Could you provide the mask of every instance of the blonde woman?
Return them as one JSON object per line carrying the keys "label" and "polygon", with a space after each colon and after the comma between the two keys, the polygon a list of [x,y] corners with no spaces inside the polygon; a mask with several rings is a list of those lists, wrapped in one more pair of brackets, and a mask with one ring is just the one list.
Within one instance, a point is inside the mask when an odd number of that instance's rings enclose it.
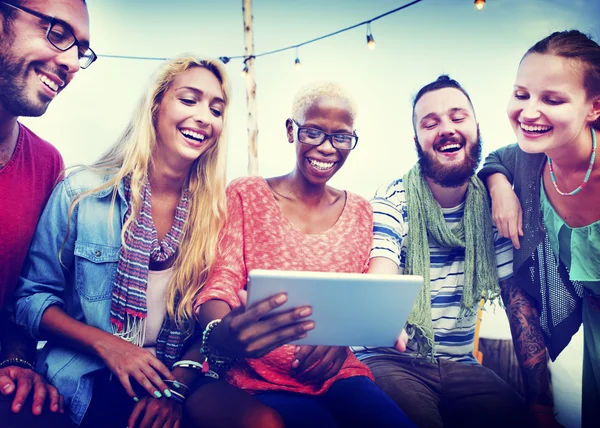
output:
{"label": "blonde woman", "polygon": [[194,325],[192,308],[195,297],[205,283],[214,263],[217,238],[225,216],[225,178],[226,148],[224,130],[229,94],[224,67],[219,61],[182,57],[169,61],[160,69],[142,99],[123,135],[111,149],[94,164],[69,175],[55,189],[40,220],[16,293],[16,318],[34,338],[48,340],[36,367],[62,392],[73,423],[82,426],[154,426],[179,427],[182,421],[186,396],[193,392],[193,370],[173,364],[179,361],[185,347],[193,336]]}

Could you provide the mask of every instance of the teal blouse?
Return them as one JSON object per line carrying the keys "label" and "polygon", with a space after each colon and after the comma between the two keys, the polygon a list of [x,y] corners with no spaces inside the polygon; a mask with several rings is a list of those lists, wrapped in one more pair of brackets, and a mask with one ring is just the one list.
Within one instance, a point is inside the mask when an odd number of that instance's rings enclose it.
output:
{"label": "teal blouse", "polygon": [[586,226],[574,228],[566,224],[548,200],[542,182],[540,193],[541,204],[544,222],[550,243],[555,254],[569,269],[570,280],[580,282],[596,294],[600,294],[600,220]]}

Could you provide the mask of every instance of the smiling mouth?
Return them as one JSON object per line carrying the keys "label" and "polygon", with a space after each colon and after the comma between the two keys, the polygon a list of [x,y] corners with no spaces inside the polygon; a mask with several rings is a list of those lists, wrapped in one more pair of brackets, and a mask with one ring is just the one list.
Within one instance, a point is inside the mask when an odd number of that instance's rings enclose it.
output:
{"label": "smiling mouth", "polygon": [[520,124],[520,128],[524,131],[528,133],[540,134],[544,134],[551,131],[553,128],[552,126],[534,125],[528,125],[521,123]]}
{"label": "smiling mouth", "polygon": [[203,142],[205,140],[206,136],[202,134],[189,130],[180,130],[181,134],[185,137],[199,143]]}
{"label": "smiling mouth", "polygon": [[41,82],[48,88],[57,94],[58,90],[65,84],[60,84],[47,77],[46,75],[41,74],[37,74],[38,77]]}
{"label": "smiling mouth", "polygon": [[462,147],[462,145],[458,143],[450,143],[440,146],[442,147],[437,148],[437,151],[443,153],[454,153],[459,151]]}
{"label": "smiling mouth", "polygon": [[326,171],[331,169],[338,163],[336,162],[323,162],[308,158],[307,157],[308,162],[314,167],[319,170],[324,171]]}

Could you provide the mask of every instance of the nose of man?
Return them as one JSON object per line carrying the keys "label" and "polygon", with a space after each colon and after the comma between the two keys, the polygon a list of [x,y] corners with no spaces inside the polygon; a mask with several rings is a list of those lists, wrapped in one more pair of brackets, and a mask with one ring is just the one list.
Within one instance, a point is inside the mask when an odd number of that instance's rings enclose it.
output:
{"label": "nose of man", "polygon": [[439,125],[438,130],[440,136],[450,136],[455,134],[455,125],[453,121],[449,119],[445,119],[441,121]]}
{"label": "nose of man", "polygon": [[57,57],[57,61],[61,69],[72,75],[80,70],[79,56],[78,49],[76,45],[72,46],[72,47],[65,51],[60,52]]}

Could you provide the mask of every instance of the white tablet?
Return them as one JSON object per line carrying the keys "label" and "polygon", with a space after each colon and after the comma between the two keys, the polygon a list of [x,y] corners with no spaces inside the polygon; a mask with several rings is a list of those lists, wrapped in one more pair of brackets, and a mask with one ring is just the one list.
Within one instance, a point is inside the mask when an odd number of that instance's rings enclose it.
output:
{"label": "white tablet", "polygon": [[288,301],[277,311],[308,305],[312,307],[312,314],[308,319],[315,321],[315,328],[307,333],[307,337],[291,343],[309,345],[350,346],[394,346],[396,339],[404,326],[417,295],[423,284],[422,276],[402,275],[383,275],[344,273],[253,270],[249,272],[247,291],[248,295],[248,306],[281,292],[287,293]]}

